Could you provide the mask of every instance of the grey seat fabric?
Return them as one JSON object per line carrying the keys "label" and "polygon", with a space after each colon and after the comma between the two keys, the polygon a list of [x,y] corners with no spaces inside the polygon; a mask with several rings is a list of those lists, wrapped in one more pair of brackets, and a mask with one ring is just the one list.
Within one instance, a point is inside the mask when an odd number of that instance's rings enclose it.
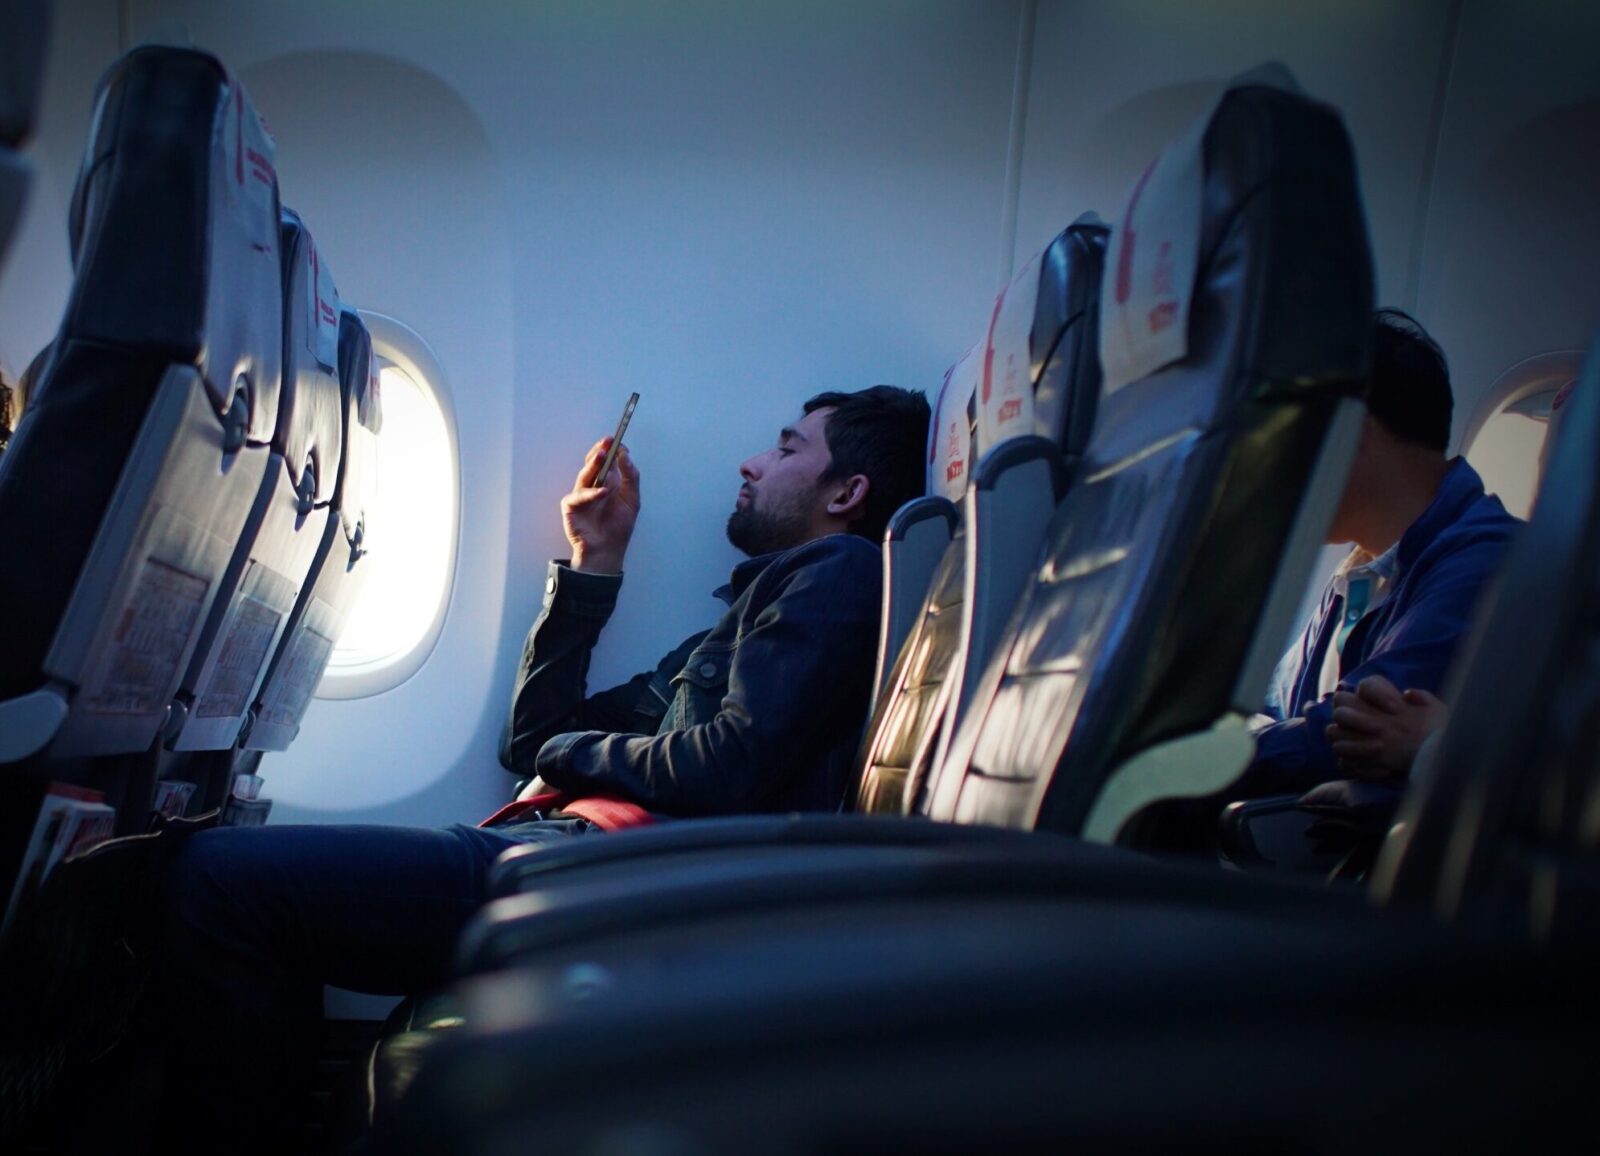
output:
{"label": "grey seat fabric", "polygon": [[168,747],[181,751],[231,749],[237,741],[303,589],[316,580],[312,568],[322,548],[325,528],[335,519],[331,507],[341,470],[343,400],[337,371],[341,305],[330,273],[300,217],[286,208],[279,223],[283,312],[282,382],[268,468],[177,695],[182,712],[168,728]]}
{"label": "grey seat fabric", "polygon": [[145,751],[157,739],[267,474],[279,417],[283,314],[280,284],[277,190],[271,142],[243,90],[209,54],[168,48],[141,48],[120,59],[106,75],[97,96],[93,134],[71,203],[70,226],[75,276],[65,315],[31,402],[0,465],[0,527],[8,546],[0,574],[0,600],[27,613],[6,615],[0,639],[0,762],[46,751],[52,758]]}
{"label": "grey seat fabric", "polygon": [[[1204,131],[1199,253],[1184,356],[1102,397],[1094,438],[1049,531],[1034,575],[931,788],[929,812],[935,818],[1115,837],[1145,804],[1164,795],[1209,795],[1241,772],[1251,749],[1243,719],[1259,708],[1267,678],[1350,465],[1369,357],[1373,274],[1349,141],[1335,111],[1281,88],[1245,83],[1224,95]],[[1124,261],[1131,234],[1119,227],[1107,261]],[[1184,759],[1170,744],[1194,736],[1196,758]]]}
{"label": "grey seat fabric", "polygon": [[291,743],[372,565],[363,560],[369,548],[367,512],[375,490],[377,437],[381,431],[381,403],[370,337],[358,314],[346,307],[340,318],[338,351],[342,440],[339,470],[321,542],[260,691],[243,747],[254,750],[285,750]]}

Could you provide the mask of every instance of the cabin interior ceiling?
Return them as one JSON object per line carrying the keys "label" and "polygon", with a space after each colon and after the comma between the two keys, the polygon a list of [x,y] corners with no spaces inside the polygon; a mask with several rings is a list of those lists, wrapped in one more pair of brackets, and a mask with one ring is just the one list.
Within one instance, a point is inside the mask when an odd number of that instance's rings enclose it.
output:
{"label": "cabin interior ceiling", "polygon": [[1504,4],[1488,0],[1217,0],[1202,6],[1159,0],[764,0],[500,2],[59,0],[29,207],[0,285],[0,354],[14,370],[52,335],[70,284],[65,215],[98,76],[122,49],[180,26],[242,76],[277,135],[284,202],[305,214],[349,302],[397,318],[425,336],[447,374],[461,439],[462,527],[454,600],[434,655],[408,683],[368,700],[316,702],[292,751],[265,764],[280,820],[473,821],[505,798],[494,752],[523,632],[538,609],[545,559],[565,553],[553,509],[587,443],[608,429],[631,388],[643,395],[630,438],[644,470],[645,509],[629,561],[637,574],[593,660],[595,684],[623,679],[706,619],[734,553],[719,537],[744,455],[762,447],[810,392],[888,381],[936,389],[945,368],[980,334],[998,278],[1086,208],[1113,215],[1142,167],[1241,70],[1275,58],[1346,115],[1360,163],[1382,301],[1414,309],[1452,356],[1460,434],[1488,384],[1521,357],[1587,344],[1600,317],[1592,272],[1600,262],[1600,86],[1600,5],[1580,0]]}

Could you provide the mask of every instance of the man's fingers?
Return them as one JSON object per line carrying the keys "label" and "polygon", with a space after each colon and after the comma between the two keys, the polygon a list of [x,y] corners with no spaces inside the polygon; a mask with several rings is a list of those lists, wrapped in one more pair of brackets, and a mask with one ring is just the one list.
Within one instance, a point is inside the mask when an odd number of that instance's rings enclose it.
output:
{"label": "man's fingers", "polygon": [[1423,707],[1444,707],[1443,699],[1425,690],[1413,688],[1403,692],[1404,700],[1413,705]]}
{"label": "man's fingers", "polygon": [[1332,709],[1365,709],[1359,697],[1352,691],[1339,690],[1335,692],[1332,698]]}
{"label": "man's fingers", "polygon": [[599,487],[592,486],[576,488],[561,499],[561,506],[564,513],[570,513],[578,511],[605,497],[610,491],[609,487]]}
{"label": "man's fingers", "polygon": [[1358,707],[1336,707],[1331,716],[1334,724],[1341,729],[1366,735],[1376,735],[1382,728],[1381,722],[1368,711]]}
{"label": "man's fingers", "polygon": [[1361,681],[1356,688],[1357,695],[1370,704],[1389,713],[1398,713],[1404,705],[1403,696],[1393,683],[1381,675],[1371,675]]}
{"label": "man's fingers", "polygon": [[1381,753],[1382,744],[1374,740],[1362,739],[1344,739],[1330,744],[1333,753],[1341,759],[1364,760],[1373,760]]}
{"label": "man's fingers", "polygon": [[588,450],[583,464],[578,473],[574,483],[574,491],[593,487],[597,480],[597,476],[601,462],[610,445],[612,439],[608,436],[599,440]]}
{"label": "man's fingers", "polygon": [[[625,443],[619,447],[611,469],[609,478],[605,480],[610,484],[618,484],[629,485],[637,482],[638,472],[632,461],[627,445]],[[610,439],[606,439],[608,444]]]}

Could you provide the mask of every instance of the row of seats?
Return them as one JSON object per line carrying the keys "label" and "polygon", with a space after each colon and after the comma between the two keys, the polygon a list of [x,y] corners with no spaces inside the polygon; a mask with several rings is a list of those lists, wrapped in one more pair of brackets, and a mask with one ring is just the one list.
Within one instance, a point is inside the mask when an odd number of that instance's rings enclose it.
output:
{"label": "row of seats", "polygon": [[70,228],[75,275],[65,317],[0,474],[0,517],[13,563],[0,570],[0,598],[31,613],[7,618],[0,656],[0,762],[135,754],[159,742],[174,750],[229,750],[240,742],[281,750],[292,737],[359,583],[379,412],[370,344],[358,315],[344,307],[306,225],[279,202],[273,143],[244,91],[212,56],[189,50],[151,47],[134,51],[115,64],[98,93],[93,135],[72,201]]}
{"label": "row of seats", "polygon": [[[61,784],[98,791],[116,810],[117,839],[56,867],[37,892],[24,889],[1,950],[9,983],[0,1004],[0,1148],[10,1143],[69,1066],[111,1044],[146,967],[161,867],[187,829],[216,820],[244,753],[289,747],[367,573],[367,512],[373,499],[381,409],[371,340],[359,315],[344,302],[305,221],[281,203],[272,139],[243,86],[212,56],[188,48],[137,48],[112,65],[96,93],[92,130],[68,213],[74,276],[64,316],[0,466],[0,718],[0,878],[10,896],[43,798]],[[187,819],[156,813],[161,779],[197,782]],[[10,105],[0,109],[5,146],[14,142]]]}
{"label": "row of seats", "polygon": [[[789,911],[1010,888],[1054,894],[1151,886],[1149,870],[1060,835],[1159,849],[1168,825],[1151,821],[1167,800],[1210,795],[1240,774],[1251,752],[1245,721],[1258,707],[1352,459],[1369,356],[1373,277],[1351,150],[1336,112],[1303,96],[1282,71],[1242,79],[1147,178],[1113,227],[1083,216],[1021,271],[995,304],[986,338],[947,376],[930,443],[930,496],[901,511],[890,530],[879,697],[861,751],[855,815],[759,817],[675,824],[557,847],[513,849],[495,869],[499,897],[470,925],[457,954],[463,973],[507,971],[490,983],[503,1001],[486,1025],[479,1002],[455,1041],[412,1029],[379,1045],[371,1083],[380,1117],[399,1103],[387,1142],[404,1151],[441,1120],[481,1133],[512,1116],[528,1057],[494,1031],[507,1020],[546,1020],[515,993],[537,989],[550,1019],[566,1018],[566,1000],[549,998],[550,964],[615,939],[641,985],[708,946],[702,930],[764,910]],[[1178,348],[1151,352],[1130,341],[1143,369],[1102,356],[1111,339],[1155,315],[1139,277],[1162,277],[1160,308],[1182,311]],[[1177,286],[1134,247],[1188,236],[1192,273]],[[397,1027],[458,1022],[467,989],[401,1011]],[[739,942],[716,966],[723,984],[763,988],[765,972]],[[465,1091],[481,1063],[502,1067],[503,1100]],[[402,1089],[439,1072],[412,1110]],[[1146,326],[1168,343],[1174,326]]]}

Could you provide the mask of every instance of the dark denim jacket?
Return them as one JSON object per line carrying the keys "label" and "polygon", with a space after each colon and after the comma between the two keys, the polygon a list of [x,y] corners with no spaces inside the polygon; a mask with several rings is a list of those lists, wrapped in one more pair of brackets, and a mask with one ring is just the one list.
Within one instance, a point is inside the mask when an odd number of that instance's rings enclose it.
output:
{"label": "dark denim jacket", "polygon": [[682,816],[838,808],[843,798],[869,699],[881,597],[881,552],[860,536],[831,535],[776,554],[748,560],[735,568],[729,585],[716,592],[730,607],[711,630],[691,637],[649,671],[616,688],[584,697],[590,651],[613,609],[622,578],[581,573],[552,562],[543,607],[525,645],[500,761],[521,777],[536,774],[553,788],[579,794],[616,794],[662,814]]}

